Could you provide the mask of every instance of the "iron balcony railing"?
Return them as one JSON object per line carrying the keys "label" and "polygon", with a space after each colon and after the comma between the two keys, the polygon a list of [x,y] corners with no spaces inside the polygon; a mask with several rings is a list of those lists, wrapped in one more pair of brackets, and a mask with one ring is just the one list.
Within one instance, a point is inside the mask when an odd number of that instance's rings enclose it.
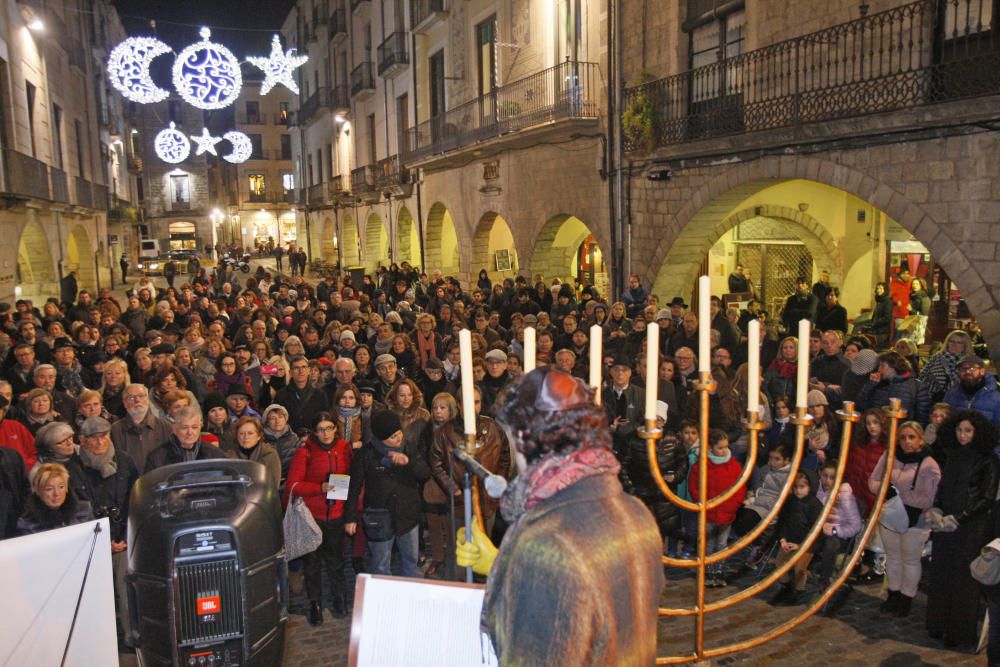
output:
{"label": "iron balcony railing", "polygon": [[333,86],[330,90],[329,101],[330,108],[337,112],[347,112],[351,109],[350,100],[350,91],[348,86],[346,84]]}
{"label": "iron balcony railing", "polygon": [[407,130],[406,145],[403,155],[404,162],[410,162],[463,147],[508,133],[555,121],[579,119],[595,119],[598,115],[601,90],[599,69],[596,63],[567,61],[560,64],[498,88],[486,95],[475,98]]}
{"label": "iron balcony railing", "polygon": [[370,167],[366,166],[362,166],[351,170],[351,193],[369,193],[375,191],[375,181]]}
{"label": "iron balcony railing", "polygon": [[68,180],[66,172],[55,167],[49,167],[49,173],[51,180],[51,188],[52,200],[57,202],[66,203],[70,203]]}
{"label": "iron balcony railing", "polygon": [[307,123],[321,107],[324,99],[329,89],[326,87],[320,87],[304,102],[301,105],[298,111],[298,120],[300,124]]}
{"label": "iron balcony railing", "polygon": [[448,4],[447,0],[411,0],[410,7],[411,25],[411,29],[415,32],[422,28],[425,22],[431,23],[429,20],[444,14],[448,11]]}
{"label": "iron balcony railing", "polygon": [[90,182],[81,177],[74,177],[74,203],[79,206],[87,208],[95,208],[94,195]]}
{"label": "iron balcony railing", "polygon": [[113,206],[109,195],[109,190],[107,186],[95,183],[91,183],[93,194],[94,207],[99,210],[107,210]]}
{"label": "iron balcony railing", "polygon": [[328,204],[327,191],[327,185],[326,181],[321,183],[308,186],[308,204],[314,206]]}
{"label": "iron balcony railing", "polygon": [[399,155],[395,155],[378,161],[374,167],[375,185],[378,190],[383,190],[409,182],[409,170],[403,165]]}
{"label": "iron balcony railing", "polygon": [[238,114],[238,121],[240,125],[267,125],[267,115],[262,113],[257,114]]}
{"label": "iron balcony railing", "polygon": [[369,61],[364,61],[354,68],[351,74],[351,93],[352,97],[357,96],[366,91],[374,92],[375,88],[375,82],[373,64]]}
{"label": "iron balcony railing", "polygon": [[649,150],[656,147],[712,137],[840,119],[909,108],[936,102],[1000,92],[1000,39],[995,26],[991,0],[920,0],[628,89],[623,100],[623,131],[626,150]]}
{"label": "iron balcony railing", "polygon": [[407,48],[407,32],[394,32],[387,37],[379,46],[377,50],[378,60],[378,73],[381,77],[391,70],[396,70],[409,63],[409,58]]}
{"label": "iron balcony railing", "polygon": [[329,188],[328,192],[331,199],[337,196],[345,193],[343,176],[339,175],[331,178],[329,182]]}
{"label": "iron balcony railing", "polygon": [[331,40],[338,42],[347,37],[348,33],[348,18],[347,13],[343,7],[338,7],[331,12],[329,20],[329,31]]}
{"label": "iron balcony railing", "polygon": [[6,170],[6,184],[5,191],[8,193],[41,199],[50,199],[48,169],[46,164],[30,156],[11,149],[4,149],[3,153]]}

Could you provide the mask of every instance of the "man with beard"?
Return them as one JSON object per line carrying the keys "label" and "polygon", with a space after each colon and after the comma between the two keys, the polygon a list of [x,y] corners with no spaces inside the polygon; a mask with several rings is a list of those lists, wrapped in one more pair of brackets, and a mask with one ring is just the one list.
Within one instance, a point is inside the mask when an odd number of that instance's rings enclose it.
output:
{"label": "man with beard", "polygon": [[151,412],[147,387],[141,384],[132,383],[123,391],[123,402],[128,415],[114,423],[111,429],[111,439],[116,448],[128,454],[135,463],[138,470],[145,470],[147,458],[151,452],[168,439],[171,433],[170,425],[165,421],[158,418]]}
{"label": "man with beard", "polygon": [[809,388],[818,390],[824,393],[830,405],[830,409],[838,409],[842,403],[841,390],[841,385],[844,375],[850,368],[851,364],[842,353],[842,339],[839,330],[827,330],[821,336],[821,352],[810,362],[809,381]]}
{"label": "man with beard", "polygon": [[82,376],[82,368],[76,357],[76,350],[72,341],[68,338],[63,337],[54,341],[53,364],[57,370],[57,386],[71,396],[76,397],[85,388]]}
{"label": "man with beard", "polygon": [[811,292],[809,283],[804,276],[799,276],[796,281],[797,291],[788,297],[782,313],[782,322],[788,335],[794,335],[797,330],[798,322],[802,319],[813,321],[819,303],[817,297]]}
{"label": "man with beard", "polygon": [[151,452],[147,458],[144,473],[151,471],[164,466],[188,461],[227,458],[224,452],[214,445],[201,441],[201,431],[203,420],[200,408],[189,406],[179,409],[175,415],[171,434],[165,442]]}
{"label": "man with beard", "polygon": [[993,374],[986,371],[984,362],[981,358],[970,354],[962,358],[958,364],[957,369],[960,382],[945,394],[944,402],[950,404],[954,410],[968,409],[977,410],[1000,429],[1000,393],[998,389],[997,377]]}
{"label": "man with beard", "polygon": [[503,350],[494,349],[487,352],[485,356],[485,365],[486,373],[480,384],[482,391],[482,414],[492,417],[495,413],[497,400],[502,391],[514,382],[507,368],[507,355]]}

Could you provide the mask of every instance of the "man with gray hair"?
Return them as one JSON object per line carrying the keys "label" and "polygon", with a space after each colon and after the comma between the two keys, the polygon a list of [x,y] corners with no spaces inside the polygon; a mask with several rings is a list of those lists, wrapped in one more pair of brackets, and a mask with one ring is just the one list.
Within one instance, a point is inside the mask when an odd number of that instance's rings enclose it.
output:
{"label": "man with gray hair", "polygon": [[53,397],[53,408],[58,414],[58,419],[71,424],[75,423],[76,409],[76,401],[67,392],[56,389],[58,374],[56,367],[51,364],[40,364],[33,370],[33,379],[35,386],[47,390]]}
{"label": "man with gray hair", "polygon": [[111,430],[111,438],[114,446],[128,454],[133,460],[138,470],[144,471],[148,455],[160,445],[169,439],[171,432],[170,425],[165,421],[155,416],[150,409],[150,404],[147,387],[138,383],[132,383],[125,388],[122,398],[127,415],[113,424]]}
{"label": "man with gray hair", "polygon": [[333,399],[337,392],[341,387],[348,386],[355,382],[357,368],[353,359],[346,357],[338,357],[333,364],[334,378],[323,387],[324,393],[326,394],[329,405],[334,405]]}
{"label": "man with gray hair", "polygon": [[221,449],[207,442],[201,442],[201,431],[203,420],[201,410],[193,406],[186,406],[175,412],[171,435],[166,441],[148,455],[144,469],[144,474],[167,465],[197,460],[228,458]]}

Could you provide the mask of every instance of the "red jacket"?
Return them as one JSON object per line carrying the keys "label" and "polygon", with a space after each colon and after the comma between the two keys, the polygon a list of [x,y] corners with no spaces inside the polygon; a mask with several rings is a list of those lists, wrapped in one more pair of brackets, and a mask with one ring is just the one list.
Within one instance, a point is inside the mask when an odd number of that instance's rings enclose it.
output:
{"label": "red jacket", "polygon": [[20,422],[10,419],[4,419],[0,424],[0,446],[9,447],[19,452],[24,460],[26,466],[26,470],[30,471],[37,461],[37,455],[33,436],[27,428]]}
{"label": "red jacket", "polygon": [[869,441],[862,446],[853,441],[849,446],[847,462],[845,468],[844,481],[851,485],[854,494],[863,509],[862,517],[867,518],[874,503],[875,497],[871,492],[868,484],[868,480],[880,459],[886,450],[885,439],[881,438],[875,442]]}
{"label": "red jacket", "polygon": [[[738,479],[742,471],[742,467],[734,457],[730,457],[726,463],[718,464],[708,461],[707,487],[708,497],[711,499],[719,496],[732,486]],[[737,512],[742,505],[746,495],[746,486],[742,485],[732,497],[717,507],[709,510],[707,514],[707,522],[718,525],[726,525],[734,522]],[[699,502],[699,466],[697,462],[691,468],[688,485],[693,502]]]}
{"label": "red jacket", "polygon": [[286,481],[286,494],[294,487],[294,495],[304,498],[306,505],[316,520],[328,521],[342,518],[345,501],[328,502],[321,486],[327,482],[331,474],[350,475],[353,451],[350,443],[346,440],[337,440],[329,450],[323,449],[310,435],[293,456]]}
{"label": "red jacket", "polygon": [[893,318],[900,319],[907,317],[909,313],[909,309],[911,289],[911,281],[902,281],[897,273],[893,275],[889,282],[889,291],[893,304]]}

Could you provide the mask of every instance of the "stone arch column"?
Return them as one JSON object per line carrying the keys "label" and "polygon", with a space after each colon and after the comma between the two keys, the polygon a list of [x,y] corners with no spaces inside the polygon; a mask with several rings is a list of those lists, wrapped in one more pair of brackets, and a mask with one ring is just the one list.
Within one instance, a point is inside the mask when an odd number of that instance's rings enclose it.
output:
{"label": "stone arch column", "polygon": [[65,272],[76,271],[78,285],[80,290],[86,289],[91,291],[95,290],[97,285],[94,251],[88,232],[83,225],[77,224],[71,230],[66,239],[66,261]]}
{"label": "stone arch column", "polygon": [[35,219],[30,219],[22,230],[18,242],[16,283],[21,289],[21,297],[37,301],[48,296],[59,296],[59,284],[55,266],[51,252],[51,245],[42,226]]}
{"label": "stone arch column", "polygon": [[417,226],[407,207],[403,206],[399,210],[397,217],[397,262],[407,261],[413,266],[422,266],[422,260]]}
{"label": "stone arch column", "polygon": [[388,265],[388,238],[381,218],[375,213],[370,213],[366,221],[364,245],[365,249],[364,258],[364,264],[366,268],[366,272],[374,275],[379,265]]}
{"label": "stone arch column", "polygon": [[341,220],[341,227],[342,231],[339,240],[342,258],[344,267],[355,266],[361,263],[359,248],[359,235],[357,226],[353,216],[349,214],[344,214]]}
{"label": "stone arch column", "polygon": [[[548,219],[537,236],[530,262],[531,276],[541,273],[548,283],[553,278],[558,277],[564,281],[571,281],[575,276],[576,256],[580,245],[593,231],[585,222],[574,216],[566,214],[558,214]],[[565,234],[564,226],[574,220],[579,224],[570,238],[564,238],[562,243],[557,243],[557,238],[561,233]]]}
{"label": "stone arch column", "polygon": [[446,206],[440,202],[436,202],[429,211],[425,234],[425,243],[426,265],[424,269],[430,276],[435,271],[440,270],[444,276],[452,276],[459,277],[462,271],[458,231]]}

